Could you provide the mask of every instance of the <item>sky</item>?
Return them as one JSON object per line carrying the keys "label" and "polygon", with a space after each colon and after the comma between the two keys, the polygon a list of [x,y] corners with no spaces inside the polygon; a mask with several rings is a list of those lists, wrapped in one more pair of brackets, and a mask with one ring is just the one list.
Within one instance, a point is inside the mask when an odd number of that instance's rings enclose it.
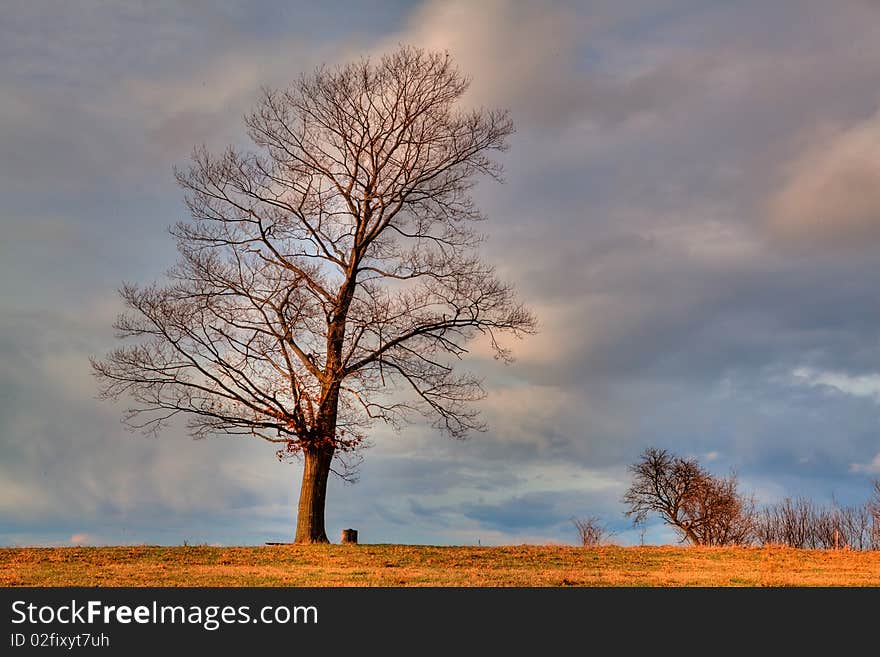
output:
{"label": "sky", "polygon": [[763,505],[802,495],[820,503],[862,504],[880,470],[880,3],[873,0],[641,0],[605,2],[409,1],[375,2],[57,2],[12,0],[0,20],[0,443],[0,545],[245,544],[292,540],[301,466],[277,461],[271,444],[226,436],[194,441],[176,426],[151,439],[124,429],[121,404],[99,401],[88,360],[116,347],[112,323],[121,306],[116,290],[124,282],[160,282],[177,255],[167,227],[187,216],[172,167],[186,165],[194,146],[247,145],[242,119],[264,87],[283,87],[317,66],[382,54],[402,44],[447,50],[472,81],[465,104],[509,109],[517,130],[503,156],[505,183],[479,183],[474,198],[487,216],[483,253],[538,317],[541,332],[513,344],[516,361],[506,366],[474,348],[466,366],[484,377],[488,397],[479,404],[489,430],[456,442],[417,422],[398,433],[376,426],[356,484],[330,479],[326,531],[335,542],[343,528],[357,528],[360,542],[475,545],[578,542],[572,518],[597,517],[619,545],[674,543],[677,537],[656,518],[640,529],[625,517],[621,497],[632,480],[628,468],[648,446],[695,458],[715,475],[737,473],[741,490]]}

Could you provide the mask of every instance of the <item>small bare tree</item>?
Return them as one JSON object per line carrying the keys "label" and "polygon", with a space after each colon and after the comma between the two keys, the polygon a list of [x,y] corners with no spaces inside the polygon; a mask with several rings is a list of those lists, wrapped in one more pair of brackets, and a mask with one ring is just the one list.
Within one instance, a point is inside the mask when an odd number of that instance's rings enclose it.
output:
{"label": "small bare tree", "polygon": [[813,547],[816,539],[815,524],[815,519],[817,512],[812,502],[805,498],[786,498],[780,502],[766,506],[757,514],[756,523],[756,538],[762,545],[783,545],[796,548],[808,548]]}
{"label": "small bare tree", "polygon": [[830,514],[834,524],[829,547],[859,550],[872,550],[872,522],[870,510],[868,504],[845,506],[836,503]]}
{"label": "small bare tree", "polygon": [[752,540],[754,507],[753,501],[739,494],[735,474],[723,479],[713,476],[701,467],[695,459],[687,459],[675,456],[664,450],[649,447],[638,462],[629,467],[635,478],[622,499],[628,508],[625,515],[634,517],[634,524],[643,524],[650,513],[656,513],[675,529],[683,541],[696,545],[722,546],[747,544]]}
{"label": "small bare tree", "polygon": [[585,547],[595,547],[600,545],[608,538],[609,533],[596,515],[583,518],[572,518],[572,522],[575,527],[581,545]]}
{"label": "small bare tree", "polygon": [[129,395],[136,403],[126,416],[133,426],[156,431],[177,415],[187,416],[193,437],[236,433],[277,444],[280,456],[301,456],[304,464],[295,538],[298,543],[327,542],[324,519],[327,481],[333,465],[363,446],[370,422],[380,419],[398,427],[416,410],[434,418],[437,427],[456,439],[483,426],[470,403],[484,396],[478,378],[455,370],[472,337],[482,333],[501,360],[510,357],[500,338],[534,332],[535,319],[475,251],[482,238],[470,226],[482,216],[467,193],[480,174],[498,178],[501,167],[488,156],[503,149],[514,126],[505,111],[461,111],[457,105],[469,84],[448,55],[404,47],[376,62],[366,59],[334,69],[321,68],[284,91],[267,90],[246,124],[257,153],[228,150],[215,156],[199,148],[189,169],[178,173],[192,219],[173,228],[181,257],[167,285],[123,286],[120,292],[130,311],[116,323],[122,337],[137,340],[92,363],[107,398]]}
{"label": "small bare tree", "polygon": [[808,499],[802,497],[795,499],[787,498],[777,503],[766,506],[756,515],[755,532],[758,542],[765,545],[777,544],[800,549],[829,549],[842,548],[858,550],[876,549],[875,534],[876,523],[873,516],[872,500],[862,505],[843,506],[837,503],[826,507],[819,506]]}
{"label": "small bare tree", "polygon": [[873,481],[873,494],[867,505],[868,510],[871,517],[871,549],[880,550],[880,479]]}

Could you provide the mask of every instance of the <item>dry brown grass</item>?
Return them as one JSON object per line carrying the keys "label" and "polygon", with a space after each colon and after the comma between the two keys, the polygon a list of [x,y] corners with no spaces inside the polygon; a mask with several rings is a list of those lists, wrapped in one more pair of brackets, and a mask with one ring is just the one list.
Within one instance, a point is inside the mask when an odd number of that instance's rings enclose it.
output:
{"label": "dry brown grass", "polygon": [[638,547],[607,546],[592,548],[557,546],[450,547],[399,545],[344,545],[221,547],[193,546],[176,547],[136,546],[128,547],[0,548],[0,586],[394,586],[496,587],[505,586],[546,587],[571,586],[750,586],[880,586],[880,552],[832,551],[810,551],[776,547],[752,548]]}

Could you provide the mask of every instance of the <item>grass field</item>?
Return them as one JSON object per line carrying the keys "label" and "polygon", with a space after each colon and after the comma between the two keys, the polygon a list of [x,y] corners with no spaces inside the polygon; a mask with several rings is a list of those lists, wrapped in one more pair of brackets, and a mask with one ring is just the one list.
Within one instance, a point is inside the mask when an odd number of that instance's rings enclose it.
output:
{"label": "grass field", "polygon": [[411,586],[491,587],[510,586],[540,587],[585,586],[880,586],[880,552],[810,551],[780,548],[615,547],[586,548],[555,546],[454,547],[369,544],[347,545],[222,547],[193,546],[171,547],[148,546],[39,548],[0,548],[0,585],[5,586]]}

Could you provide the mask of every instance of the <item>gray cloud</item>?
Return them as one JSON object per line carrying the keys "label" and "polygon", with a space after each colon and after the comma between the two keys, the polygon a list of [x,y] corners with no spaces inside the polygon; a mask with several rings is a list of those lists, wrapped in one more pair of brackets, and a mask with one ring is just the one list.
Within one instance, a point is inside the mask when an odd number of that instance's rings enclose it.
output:
{"label": "gray cloud", "polygon": [[[118,423],[120,408],[96,401],[86,358],[113,346],[114,289],[121,281],[158,279],[175,255],[164,227],[182,216],[182,203],[169,173],[199,141],[217,147],[243,139],[241,119],[261,84],[282,84],[321,61],[339,61],[403,42],[449,49],[472,79],[471,101],[510,108],[518,129],[505,159],[507,184],[478,186],[478,200],[489,216],[487,254],[539,315],[542,333],[514,345],[519,360],[504,368],[476,343],[469,364],[486,378],[489,396],[482,406],[491,430],[462,443],[444,441],[418,423],[397,435],[377,428],[357,485],[331,482],[327,529],[356,526],[366,542],[476,543],[575,541],[570,516],[601,515],[622,543],[642,540],[623,515],[620,497],[628,482],[626,467],[650,444],[697,457],[719,474],[736,467],[744,487],[770,502],[794,494],[859,501],[876,475],[878,406],[872,396],[845,392],[880,373],[880,308],[876,297],[875,183],[870,169],[876,141],[878,25],[872,3],[745,3],[667,2],[554,3],[550,4],[436,2],[325,14],[314,7],[212,3],[147,8],[137,4],[46,15],[27,2],[11,9],[1,28],[0,133],[6,155],[0,165],[3,241],[0,262],[0,543],[165,542],[255,543],[290,539],[300,468],[275,462],[270,447],[239,441],[191,442],[178,428],[153,441],[127,434]],[[664,527],[650,526],[646,541],[672,541]]]}
{"label": "gray cloud", "polygon": [[865,120],[843,128],[826,128],[789,166],[785,181],[769,203],[770,228],[781,238],[794,244],[818,247],[875,247],[880,239],[880,112]]}

